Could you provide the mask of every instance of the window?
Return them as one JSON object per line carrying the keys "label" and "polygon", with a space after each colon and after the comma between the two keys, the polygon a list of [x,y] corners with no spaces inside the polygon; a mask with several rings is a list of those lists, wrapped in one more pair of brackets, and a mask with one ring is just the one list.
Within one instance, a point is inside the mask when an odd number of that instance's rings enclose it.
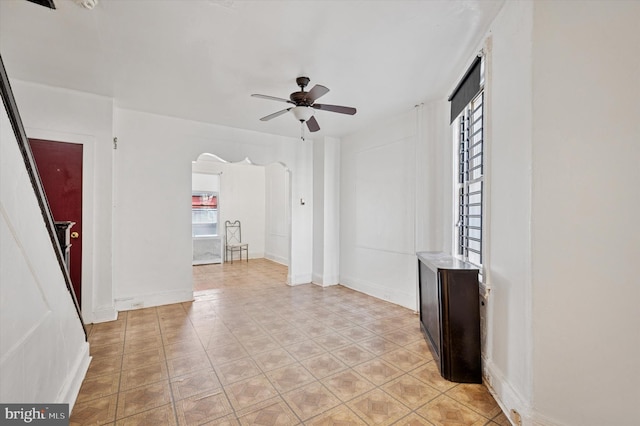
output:
{"label": "window", "polygon": [[218,195],[214,192],[192,192],[192,237],[211,236],[218,236],[218,231],[217,227],[218,221],[218,211],[217,207]]}
{"label": "window", "polygon": [[457,154],[455,164],[455,192],[454,219],[455,227],[454,250],[460,258],[481,268],[483,261],[483,205],[484,163],[483,159],[484,141],[483,123],[484,119],[484,66],[482,58],[477,56],[449,98],[451,105],[451,121],[453,132],[454,150]]}
{"label": "window", "polygon": [[457,173],[458,179],[457,186],[456,239],[457,253],[465,260],[478,266],[482,266],[483,190],[484,179],[483,160],[483,106],[484,94],[482,90],[466,107],[455,121],[457,130],[454,139],[458,154],[457,159]]}

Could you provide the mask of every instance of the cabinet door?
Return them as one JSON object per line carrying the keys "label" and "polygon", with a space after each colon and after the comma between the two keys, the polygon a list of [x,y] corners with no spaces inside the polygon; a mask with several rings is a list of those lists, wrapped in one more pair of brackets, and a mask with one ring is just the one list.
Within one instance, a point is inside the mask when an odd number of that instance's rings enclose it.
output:
{"label": "cabinet door", "polygon": [[474,270],[442,270],[440,274],[442,334],[442,376],[448,380],[465,383],[482,383],[481,368],[479,298],[478,272]]}
{"label": "cabinet door", "polygon": [[441,314],[440,309],[440,300],[438,279],[435,272],[422,262],[419,262],[420,268],[419,270],[420,276],[419,280],[420,284],[420,317],[423,328],[432,350],[435,359],[439,364],[441,353],[441,331],[440,320]]}

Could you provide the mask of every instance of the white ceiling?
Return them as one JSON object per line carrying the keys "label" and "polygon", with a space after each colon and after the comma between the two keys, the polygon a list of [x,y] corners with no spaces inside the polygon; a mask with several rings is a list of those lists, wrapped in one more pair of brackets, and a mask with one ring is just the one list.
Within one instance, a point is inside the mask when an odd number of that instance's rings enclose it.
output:
{"label": "white ceiling", "polygon": [[0,51],[10,77],[113,97],[116,106],[285,136],[300,136],[300,127],[289,114],[262,123],[258,118],[287,107],[283,103],[249,97],[253,92],[284,98],[297,89],[295,78],[302,75],[312,78],[308,89],[318,83],[332,90],[317,102],[357,107],[355,117],[318,110],[316,116],[321,128],[319,136],[344,136],[380,119],[407,111],[416,104],[447,96],[472,59],[482,37],[505,0],[167,0],[101,0],[94,10],[83,9],[70,0],[54,0],[57,9],[52,11],[24,0],[0,0]]}

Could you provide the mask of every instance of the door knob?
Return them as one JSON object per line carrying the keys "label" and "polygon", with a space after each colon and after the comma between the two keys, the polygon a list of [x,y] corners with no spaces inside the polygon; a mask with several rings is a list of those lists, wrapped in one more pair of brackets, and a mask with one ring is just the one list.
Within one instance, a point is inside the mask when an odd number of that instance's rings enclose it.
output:
{"label": "door knob", "polygon": [[72,232],[70,235],[71,238],[73,239],[77,239],[79,237],[79,233],[77,232]]}

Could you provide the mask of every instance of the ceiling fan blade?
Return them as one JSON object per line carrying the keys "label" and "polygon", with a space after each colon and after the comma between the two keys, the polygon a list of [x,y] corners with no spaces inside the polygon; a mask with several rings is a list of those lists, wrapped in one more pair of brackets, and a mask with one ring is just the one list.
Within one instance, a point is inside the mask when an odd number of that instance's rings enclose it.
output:
{"label": "ceiling fan blade", "polygon": [[317,99],[329,92],[329,89],[321,85],[315,85],[306,95],[304,99],[308,102],[312,103]]}
{"label": "ceiling fan blade", "polygon": [[311,108],[344,114],[353,115],[356,113],[356,108],[335,105],[321,104],[313,104]]}
{"label": "ceiling fan blade", "polygon": [[284,114],[290,111],[293,108],[288,108],[271,114],[261,118],[260,117],[260,121],[267,121]]}
{"label": "ceiling fan blade", "polygon": [[314,116],[313,116],[307,120],[307,126],[310,132],[315,132],[319,130],[320,130],[319,124],[318,123]]}
{"label": "ceiling fan blade", "polygon": [[287,99],[270,96],[266,95],[258,94],[253,94],[250,96],[263,99],[272,100],[293,104],[293,102]]}

